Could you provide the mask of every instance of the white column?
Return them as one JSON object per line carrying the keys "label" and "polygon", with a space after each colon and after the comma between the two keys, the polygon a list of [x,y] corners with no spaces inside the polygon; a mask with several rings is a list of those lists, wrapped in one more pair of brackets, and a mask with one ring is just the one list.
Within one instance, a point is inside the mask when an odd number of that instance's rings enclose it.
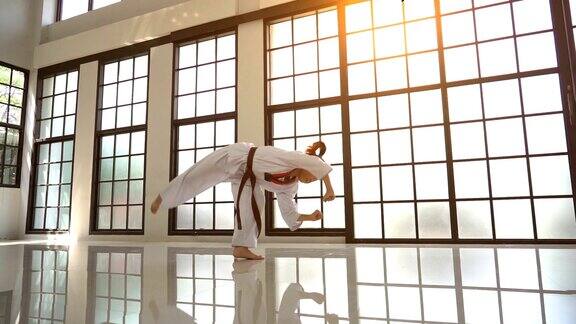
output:
{"label": "white column", "polygon": [[150,55],[149,98],[147,136],[146,166],[145,213],[145,230],[146,240],[153,241],[167,240],[168,220],[168,214],[167,210],[162,210],[155,216],[150,211],[150,205],[157,195],[169,182],[170,165],[172,92],[173,60],[173,43],[151,48]]}
{"label": "white column", "polygon": [[257,145],[264,145],[265,141],[264,134],[264,75],[263,20],[258,20],[242,24],[238,26],[238,141],[251,142]]}
{"label": "white column", "polygon": [[84,240],[88,238],[90,222],[90,209],[91,205],[93,160],[97,95],[98,69],[98,62],[94,61],[80,66],[79,81],[76,129],[74,152],[73,184],[70,230],[70,235],[72,240]]}

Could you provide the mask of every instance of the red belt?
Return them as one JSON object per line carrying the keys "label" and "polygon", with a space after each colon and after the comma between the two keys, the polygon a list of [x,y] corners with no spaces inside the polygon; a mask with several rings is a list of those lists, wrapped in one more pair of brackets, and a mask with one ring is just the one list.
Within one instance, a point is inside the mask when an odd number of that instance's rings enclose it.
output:
{"label": "red belt", "polygon": [[237,223],[237,227],[240,231],[242,228],[242,224],[240,214],[240,210],[239,206],[241,199],[242,192],[245,186],[247,181],[250,180],[251,186],[251,204],[253,215],[257,225],[258,231],[258,238],[261,232],[261,219],[258,206],[254,194],[254,189],[256,182],[256,177],[252,169],[255,152],[258,147],[251,147],[248,154],[246,169],[244,174],[241,180],[237,196],[237,205],[235,209]]}

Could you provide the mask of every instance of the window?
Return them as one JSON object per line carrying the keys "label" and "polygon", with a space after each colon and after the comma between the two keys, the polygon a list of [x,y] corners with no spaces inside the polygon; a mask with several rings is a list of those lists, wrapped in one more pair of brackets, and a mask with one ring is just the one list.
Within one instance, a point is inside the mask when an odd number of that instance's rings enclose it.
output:
{"label": "window", "polygon": [[190,319],[205,323],[229,323],[234,321],[235,311],[237,304],[235,286],[231,271],[234,258],[226,251],[216,251],[212,249],[205,251],[201,249],[183,249],[169,248],[169,301],[171,305],[175,305],[178,309],[188,315]]}
{"label": "window", "polygon": [[[291,151],[304,151],[308,145],[320,140],[328,146],[324,159],[334,167],[331,176],[337,199],[333,202],[323,203],[321,199],[324,193],[324,186],[318,182],[306,185],[300,183],[296,201],[301,212],[311,212],[317,209],[331,215],[320,222],[305,222],[300,233],[328,232],[343,235],[345,226],[342,133],[342,107],[333,97],[340,96],[340,65],[337,9],[329,8],[269,23],[267,49],[268,68],[267,73],[268,97],[266,112],[273,130],[269,139],[274,146]],[[280,214],[279,208],[274,197],[272,217],[268,216],[267,226],[277,233],[290,233]]]}
{"label": "window", "polygon": [[32,207],[29,212],[28,232],[68,231],[70,224],[74,150],[79,72],[76,70],[68,72],[47,76],[40,77],[38,88],[41,92],[37,103],[38,110],[36,122],[36,138],[34,146],[34,164],[31,179],[31,193]]}
{"label": "window", "polygon": [[123,233],[143,234],[145,178],[145,168],[148,86],[148,53],[101,64],[97,128],[96,135],[97,139],[95,169],[94,175],[95,179],[93,191],[96,195],[94,200],[92,229],[94,233]]}
{"label": "window", "polygon": [[59,11],[58,16],[58,20],[65,20],[85,13],[89,11],[94,10],[116,3],[120,2],[122,0],[59,0],[58,5],[58,9]]}
{"label": "window", "polygon": [[[456,206],[459,238],[530,239],[576,239],[576,227],[560,85],[549,1],[501,2],[493,6],[459,8],[457,13],[452,13],[455,8],[445,8],[442,14],[447,82],[508,74],[499,81],[487,82],[471,81],[462,86],[449,86],[447,90],[453,160]],[[455,21],[466,21],[467,32],[456,32]],[[468,70],[475,72],[468,75],[461,74]]]}
{"label": "window", "polygon": [[[267,104],[269,143],[285,148],[303,149],[297,140],[305,134],[311,139],[324,138],[320,131],[324,125],[342,125],[342,165],[346,191],[347,237],[359,241],[461,240],[576,239],[576,224],[565,119],[561,80],[566,72],[558,68],[558,56],[550,2],[546,0],[522,1],[393,1],[371,0],[339,5],[336,9],[329,9],[269,22],[267,31],[268,87]],[[328,96],[322,96],[321,66],[335,70],[344,84]],[[339,41],[322,56],[322,34]],[[323,119],[322,110],[337,105],[343,114]],[[312,49],[305,55],[300,43],[318,44],[316,55]],[[328,211],[323,221],[342,218],[336,211]],[[323,222],[317,232],[326,236],[330,231]],[[269,221],[274,227],[271,233],[281,233],[278,222]],[[326,59],[335,65],[322,64]],[[302,80],[315,80],[305,85]]]}
{"label": "window", "polygon": [[88,288],[89,308],[87,318],[94,323],[140,323],[141,304],[143,283],[142,260],[143,253],[142,249],[134,248],[135,249],[112,247],[89,247],[89,255],[88,270],[90,283]]}
{"label": "window", "polygon": [[32,248],[25,247],[25,261],[22,282],[22,311],[21,315],[26,322],[59,323],[64,323],[66,317],[67,305],[68,271],[68,251],[64,249],[54,249]]}
{"label": "window", "polygon": [[[232,32],[184,43],[176,47],[177,59],[175,75],[176,80],[175,88],[173,129],[176,141],[173,145],[174,164],[172,171],[173,178],[182,173],[194,164],[215,150],[236,142],[236,33]],[[234,227],[234,204],[230,183],[224,183],[207,190],[185,204],[178,207],[171,212],[170,230],[172,234],[187,234],[210,233],[231,234]]]}
{"label": "window", "polygon": [[24,125],[27,88],[28,76],[28,72],[13,66],[0,62],[0,187],[19,187],[20,179],[20,171],[23,140],[22,136]]}

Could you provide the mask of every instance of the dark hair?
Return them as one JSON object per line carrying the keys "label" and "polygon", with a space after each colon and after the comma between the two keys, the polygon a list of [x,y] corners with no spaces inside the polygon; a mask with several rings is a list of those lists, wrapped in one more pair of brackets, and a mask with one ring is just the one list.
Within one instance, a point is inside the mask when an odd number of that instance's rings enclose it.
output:
{"label": "dark hair", "polygon": [[[312,144],[313,145],[308,146],[305,152],[306,154],[311,155],[318,156],[316,157],[322,158],[326,151],[326,146],[322,141],[318,141]],[[316,153],[318,149],[320,150],[318,154]]]}

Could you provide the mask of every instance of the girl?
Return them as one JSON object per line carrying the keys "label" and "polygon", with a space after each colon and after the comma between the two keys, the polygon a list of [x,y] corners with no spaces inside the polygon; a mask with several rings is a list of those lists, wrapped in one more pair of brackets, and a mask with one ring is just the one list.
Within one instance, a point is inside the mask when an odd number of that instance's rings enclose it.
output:
{"label": "girl", "polygon": [[[263,209],[265,199],[263,189],[275,193],[282,216],[291,231],[298,229],[304,221],[318,221],[324,216],[318,209],[310,214],[299,214],[294,199],[298,189],[298,182],[309,183],[320,179],[324,182],[326,189],[323,201],[334,201],[334,192],[328,175],[333,169],[321,159],[327,148],[323,142],[316,142],[307,148],[306,154],[295,151],[287,151],[270,146],[257,147],[247,143],[238,143],[216,150],[171,181],[167,188],[154,200],[151,207],[152,213],[156,214],[159,208],[173,208],[188,201],[202,192],[222,182],[231,182],[235,205],[235,226],[232,241],[234,257],[260,260],[262,256],[254,254],[248,248],[255,248],[257,239],[261,231],[261,220],[260,215]],[[317,150],[321,151],[316,155]]]}

